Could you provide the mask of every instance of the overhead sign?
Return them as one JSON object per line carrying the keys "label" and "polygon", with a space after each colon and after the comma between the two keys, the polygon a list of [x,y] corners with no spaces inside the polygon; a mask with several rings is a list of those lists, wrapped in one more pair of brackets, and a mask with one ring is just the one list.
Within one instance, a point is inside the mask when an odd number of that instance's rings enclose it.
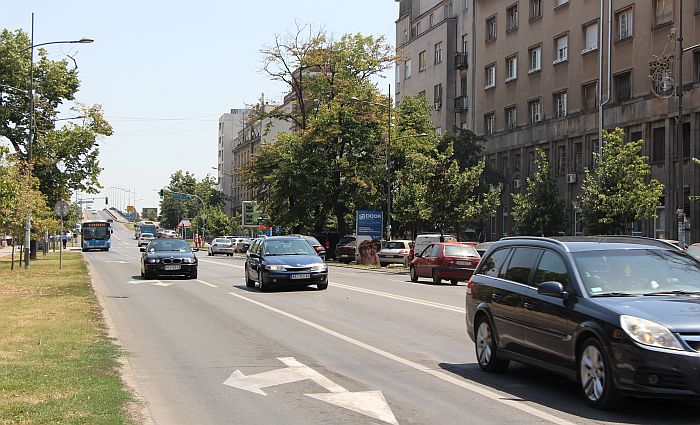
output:
{"label": "overhead sign", "polygon": [[381,239],[382,235],[383,213],[382,211],[372,211],[358,210],[356,213],[356,236],[368,236],[373,239]]}
{"label": "overhead sign", "polygon": [[381,391],[377,390],[351,392],[327,378],[313,369],[299,362],[294,357],[281,357],[277,359],[284,363],[288,367],[246,376],[238,369],[222,384],[264,396],[268,396],[262,388],[308,380],[313,381],[328,391],[327,393],[304,394],[312,398],[341,407],[390,424],[398,425],[397,421]]}
{"label": "overhead sign", "polygon": [[257,219],[259,215],[256,210],[256,201],[242,201],[242,226],[258,226]]}
{"label": "overhead sign", "polygon": [[180,200],[191,200],[192,198],[192,196],[183,194],[173,194],[172,197],[173,199]]}

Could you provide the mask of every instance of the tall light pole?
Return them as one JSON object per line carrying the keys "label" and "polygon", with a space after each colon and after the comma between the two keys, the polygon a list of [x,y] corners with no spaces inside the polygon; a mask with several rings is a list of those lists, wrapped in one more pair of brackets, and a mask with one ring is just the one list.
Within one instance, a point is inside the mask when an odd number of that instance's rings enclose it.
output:
{"label": "tall light pole", "polygon": [[[31,176],[32,170],[32,153],[34,133],[34,96],[33,63],[33,56],[34,48],[54,44],[92,43],[94,40],[88,38],[84,38],[77,40],[56,41],[34,44],[34,13],[31,14],[31,31],[30,46],[21,51],[30,50],[30,72],[29,76],[30,90],[29,89],[30,105],[29,130],[28,136],[27,155],[28,171]],[[30,254],[31,232],[31,222],[32,216],[30,211],[27,217],[25,227],[25,270],[29,270]]]}

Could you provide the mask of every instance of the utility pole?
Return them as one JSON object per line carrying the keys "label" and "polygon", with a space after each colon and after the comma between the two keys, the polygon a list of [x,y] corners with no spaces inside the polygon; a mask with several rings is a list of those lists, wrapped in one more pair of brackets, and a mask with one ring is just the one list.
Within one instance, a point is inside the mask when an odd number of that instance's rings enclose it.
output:
{"label": "utility pole", "polygon": [[676,138],[678,158],[678,162],[677,171],[678,175],[677,182],[677,194],[676,213],[678,222],[677,231],[677,239],[682,247],[684,247],[685,241],[685,211],[684,207],[685,201],[684,181],[683,177],[684,167],[683,125],[683,56],[684,52],[683,45],[683,0],[679,0],[678,40],[678,87],[677,91],[678,103],[678,113],[676,129]]}

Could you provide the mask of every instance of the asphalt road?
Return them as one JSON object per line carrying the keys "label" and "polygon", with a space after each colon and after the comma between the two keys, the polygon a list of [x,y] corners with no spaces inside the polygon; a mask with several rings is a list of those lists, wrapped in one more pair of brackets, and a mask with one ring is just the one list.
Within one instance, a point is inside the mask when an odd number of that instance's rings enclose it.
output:
{"label": "asphalt road", "polygon": [[474,348],[465,331],[464,284],[434,286],[427,280],[414,284],[404,274],[331,267],[328,290],[284,288],[264,294],[244,286],[242,257],[210,257],[200,254],[199,280],[167,279],[144,281],[139,276],[139,252],[132,233],[115,223],[112,251],[84,253],[91,267],[95,290],[106,306],[106,314],[127,354],[126,374],[144,400],[149,415],[156,424],[438,424],[570,423],[698,424],[700,405],[660,400],[634,400],[619,410],[606,413],[589,408],[580,397],[574,383],[538,369],[513,364],[505,374],[494,375],[481,372],[475,360]]}

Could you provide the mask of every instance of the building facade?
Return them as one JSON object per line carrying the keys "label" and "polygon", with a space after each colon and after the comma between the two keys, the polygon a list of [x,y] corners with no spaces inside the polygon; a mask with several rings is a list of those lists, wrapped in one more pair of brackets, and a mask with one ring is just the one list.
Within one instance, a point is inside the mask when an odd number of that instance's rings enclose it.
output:
{"label": "building facade", "polygon": [[[548,153],[571,223],[566,234],[580,233],[577,199],[581,192],[584,169],[593,167],[593,153],[599,150],[599,109],[603,103],[603,128],[623,127],[627,140],[644,139],[644,155],[649,156],[653,177],[666,185],[657,218],[634,224],[636,233],[646,236],[677,239],[678,235],[677,211],[682,208],[685,218],[682,226],[688,242],[700,240],[700,203],[688,201],[688,196],[700,194],[700,168],[689,159],[700,155],[700,0],[683,0],[683,40],[686,50],[682,55],[683,99],[681,126],[676,125],[679,114],[677,86],[679,64],[680,0],[609,1],[581,0],[463,0],[451,7],[456,21],[456,42],[446,45],[469,49],[447,52],[448,56],[466,53],[469,71],[454,68],[452,84],[441,72],[420,87],[404,81],[401,95],[429,91],[438,79],[453,85],[455,99],[465,92],[470,110],[465,116],[453,111],[455,123],[486,137],[485,153],[489,167],[500,172],[507,180],[500,210],[491,217],[487,238],[496,239],[513,232],[511,193],[524,191],[525,178],[534,172],[535,148],[543,149]],[[399,8],[405,13],[437,2],[404,0]],[[397,19],[397,41],[402,34],[406,17]],[[449,118],[434,120],[435,127],[442,127]],[[409,44],[399,45],[400,51],[411,45],[409,29]],[[425,20],[425,13],[418,13],[418,19]]]}
{"label": "building facade", "polygon": [[218,161],[217,165],[218,173],[218,184],[219,188],[224,194],[226,199],[225,210],[226,214],[232,214],[233,180],[233,153],[234,141],[239,131],[243,128],[244,122],[244,117],[248,110],[244,109],[231,109],[229,113],[225,113],[219,118],[218,137]]}

